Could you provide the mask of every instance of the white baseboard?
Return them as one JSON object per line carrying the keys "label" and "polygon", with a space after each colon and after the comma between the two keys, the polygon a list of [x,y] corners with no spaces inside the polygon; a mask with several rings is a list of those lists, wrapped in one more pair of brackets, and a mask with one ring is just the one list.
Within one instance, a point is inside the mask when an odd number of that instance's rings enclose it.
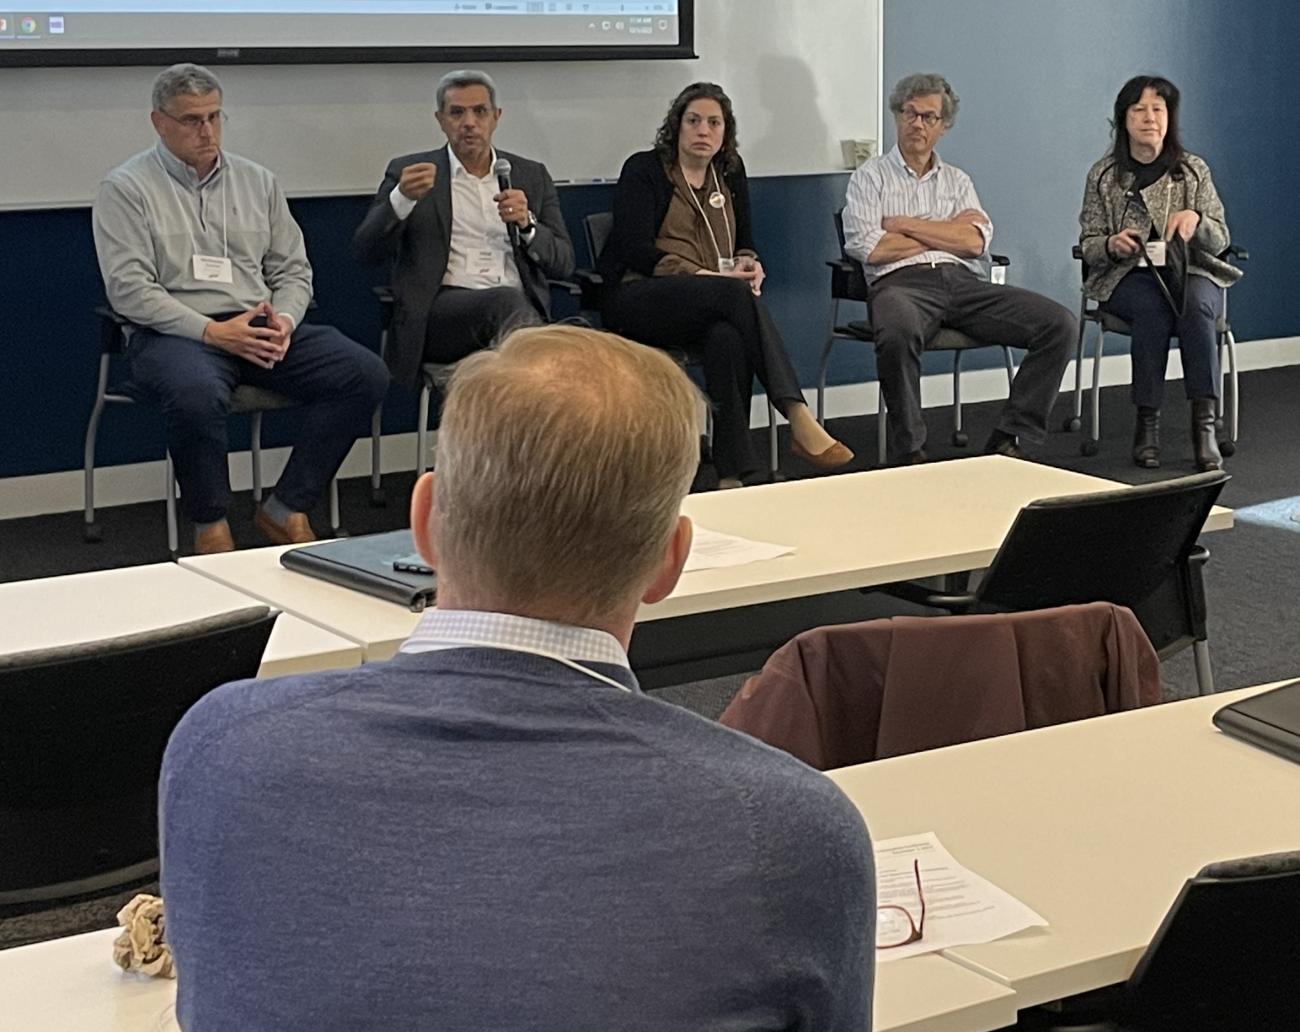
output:
{"label": "white baseboard", "polygon": [[[0,479],[0,518],[15,518],[80,510],[84,503],[82,470]],[[162,499],[164,492],[164,462],[160,460],[99,468],[96,474],[96,508]],[[1300,364],[1300,336],[1237,343],[1240,372]],[[877,409],[877,383],[873,382],[832,386],[826,390],[826,413],[829,419],[874,413]],[[962,379],[963,403],[975,403],[1006,398],[1007,388],[1005,371],[998,367],[964,371]],[[412,432],[383,437],[382,469],[385,473],[415,468],[416,434]],[[922,404],[927,408],[952,404],[952,375],[936,374],[922,378]],[[370,474],[370,441],[368,437],[354,443],[339,473],[346,478]],[[1131,370],[1127,353],[1103,357],[1101,377],[1103,387],[1129,383]],[[230,456],[231,482],[235,490],[248,490],[252,485],[250,453],[244,451]],[[287,447],[263,451],[264,480],[274,485],[290,452]],[[766,398],[759,394],[753,398],[750,424],[758,428],[767,424]],[[1169,364],[1168,380],[1182,379],[1180,355],[1175,348]],[[1073,389],[1075,364],[1072,360],[1063,379],[1063,389]],[[816,389],[804,389],[807,404],[815,408]],[[1091,364],[1084,359],[1085,387],[1090,384]],[[431,452],[437,433],[429,433],[429,445]]]}

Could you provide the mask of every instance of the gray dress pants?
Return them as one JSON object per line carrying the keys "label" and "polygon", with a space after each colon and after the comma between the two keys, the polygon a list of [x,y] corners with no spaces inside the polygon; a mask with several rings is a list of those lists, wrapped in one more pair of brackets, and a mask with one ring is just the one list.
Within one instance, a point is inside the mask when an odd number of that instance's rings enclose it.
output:
{"label": "gray dress pants", "polygon": [[921,353],[942,326],[955,329],[990,343],[1027,349],[1006,403],[997,420],[996,429],[1037,444],[1045,439],[1049,415],[1077,339],[1077,319],[1064,306],[1024,288],[990,283],[962,264],[944,263],[905,267],[874,280],[869,287],[869,308],[876,349],[878,374],[887,405],[892,454],[899,457],[923,448],[927,437],[920,397]]}

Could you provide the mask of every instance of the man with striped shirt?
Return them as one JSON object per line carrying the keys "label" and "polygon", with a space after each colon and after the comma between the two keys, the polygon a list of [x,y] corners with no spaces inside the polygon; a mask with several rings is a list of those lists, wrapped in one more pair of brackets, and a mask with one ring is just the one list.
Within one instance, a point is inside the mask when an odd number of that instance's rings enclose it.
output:
{"label": "man with striped shirt", "polygon": [[843,215],[846,253],[862,262],[868,282],[869,308],[877,355],[878,373],[887,404],[893,456],[901,464],[925,462],[926,429],[920,402],[920,358],[927,342],[944,326],[984,339],[1028,350],[984,451],[1023,458],[1022,441],[1041,443],[1077,333],[1077,320],[1064,306],[1025,289],[990,283],[981,266],[992,237],[992,225],[967,174],[940,159],[933,147],[955,121],[959,99],[942,76],[925,74],[905,77],[893,89],[889,103],[896,122],[897,144],[889,153],[866,162],[851,176]]}

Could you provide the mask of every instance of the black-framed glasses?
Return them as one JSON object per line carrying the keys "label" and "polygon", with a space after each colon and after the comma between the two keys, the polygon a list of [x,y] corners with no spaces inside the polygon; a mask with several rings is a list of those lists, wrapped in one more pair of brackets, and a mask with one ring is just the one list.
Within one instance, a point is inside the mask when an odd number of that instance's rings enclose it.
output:
{"label": "black-framed glasses", "polygon": [[931,112],[922,112],[910,107],[905,107],[897,114],[904,124],[910,124],[918,119],[926,128],[933,128],[941,119],[941,115]]}
{"label": "black-framed glasses", "polygon": [[876,950],[902,947],[921,940],[925,922],[926,906],[919,865],[919,859],[915,859],[913,865],[916,888],[920,909],[919,921],[914,921],[912,915],[906,908],[896,905],[886,905],[877,907],[876,935]]}
{"label": "black-framed glasses", "polygon": [[215,130],[229,121],[228,116],[225,111],[219,109],[205,116],[201,115],[187,115],[179,117],[172,115],[164,110],[159,109],[164,116],[175,122],[191,133],[200,133],[205,125]]}

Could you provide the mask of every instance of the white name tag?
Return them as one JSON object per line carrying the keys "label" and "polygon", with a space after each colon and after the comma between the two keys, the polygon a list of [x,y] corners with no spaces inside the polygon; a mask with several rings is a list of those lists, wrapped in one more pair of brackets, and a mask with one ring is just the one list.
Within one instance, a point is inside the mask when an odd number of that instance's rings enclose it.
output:
{"label": "white name tag", "polygon": [[489,248],[475,249],[467,256],[468,268],[471,275],[489,278],[495,282],[500,282],[504,272],[504,254],[494,249]]}
{"label": "white name tag", "polygon": [[233,283],[233,270],[231,260],[227,257],[200,255],[196,254],[192,258],[192,269],[195,280],[202,282],[212,282],[229,284]]}
{"label": "white name tag", "polygon": [[1162,240],[1155,240],[1153,241],[1147,241],[1145,245],[1147,260],[1152,267],[1162,267],[1166,265],[1166,242]]}

